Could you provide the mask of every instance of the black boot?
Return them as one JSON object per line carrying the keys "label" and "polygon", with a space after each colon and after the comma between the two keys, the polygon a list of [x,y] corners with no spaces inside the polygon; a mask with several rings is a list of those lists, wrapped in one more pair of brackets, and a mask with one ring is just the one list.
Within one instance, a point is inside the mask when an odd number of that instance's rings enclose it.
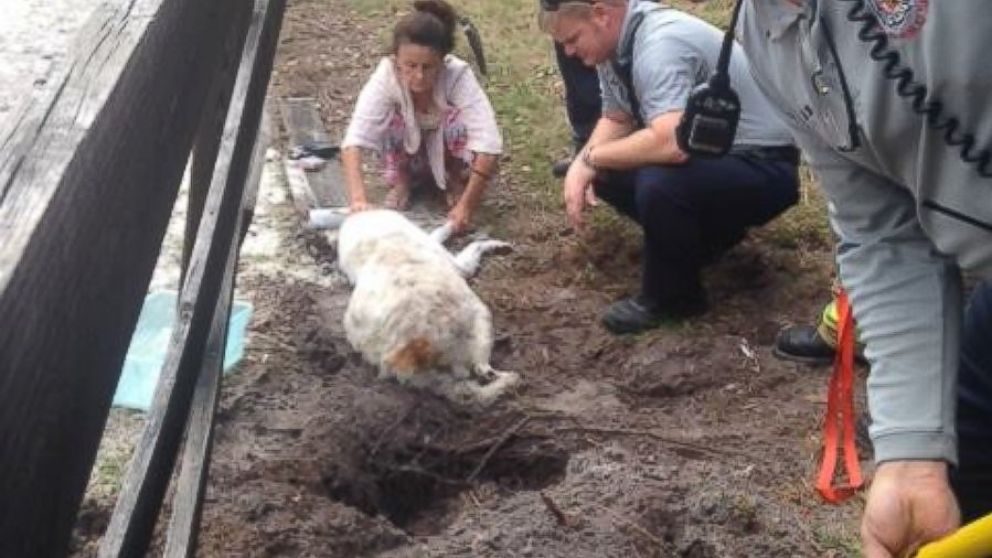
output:
{"label": "black boot", "polygon": [[569,157],[564,157],[553,162],[552,167],[552,175],[557,178],[564,178],[566,175],[575,156],[567,156]]}
{"label": "black boot", "polygon": [[[780,359],[811,365],[829,365],[835,361],[836,349],[822,337],[816,327],[811,325],[798,325],[783,329],[777,336],[773,350],[773,355]],[[863,354],[863,346],[859,344],[855,348],[855,360],[860,364],[867,364]]]}
{"label": "black boot", "polygon": [[617,334],[635,334],[656,328],[666,322],[676,322],[705,313],[707,305],[704,299],[694,300],[661,306],[639,296],[621,300],[611,305],[604,314],[602,318],[603,325],[611,332]]}

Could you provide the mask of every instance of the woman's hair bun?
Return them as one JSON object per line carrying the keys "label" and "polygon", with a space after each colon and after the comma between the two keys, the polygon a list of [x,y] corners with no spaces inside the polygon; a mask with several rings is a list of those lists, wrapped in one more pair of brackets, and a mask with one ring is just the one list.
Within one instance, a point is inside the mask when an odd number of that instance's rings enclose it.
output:
{"label": "woman's hair bun", "polygon": [[454,34],[456,28],[458,16],[455,10],[449,3],[444,0],[415,0],[412,5],[416,11],[428,13],[438,18],[445,26],[450,33]]}
{"label": "woman's hair bun", "polygon": [[395,53],[402,44],[409,43],[430,47],[445,55],[449,54],[454,48],[458,17],[453,7],[444,0],[414,0],[413,5],[414,11],[406,15],[394,28],[393,39],[393,52]]}

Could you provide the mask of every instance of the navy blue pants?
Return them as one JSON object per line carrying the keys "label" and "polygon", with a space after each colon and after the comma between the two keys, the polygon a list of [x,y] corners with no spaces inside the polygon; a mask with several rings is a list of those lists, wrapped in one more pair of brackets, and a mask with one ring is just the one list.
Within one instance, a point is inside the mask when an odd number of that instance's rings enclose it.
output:
{"label": "navy blue pants", "polygon": [[959,442],[959,466],[952,474],[952,479],[966,522],[992,512],[992,280],[987,280],[976,288],[969,301],[966,311],[959,370],[957,424]]}
{"label": "navy blue pants", "polygon": [[586,67],[580,59],[568,56],[561,45],[555,42],[555,51],[559,70],[562,77],[565,89],[567,115],[572,132],[573,144],[577,150],[584,146],[601,115],[601,95],[598,74],[595,68]]}
{"label": "navy blue pants", "polygon": [[652,165],[631,171],[606,173],[595,184],[596,195],[641,225],[644,235],[643,266],[641,296],[648,303],[675,312],[685,308],[698,307],[705,299],[700,272],[705,264],[741,240],[749,228],[766,223],[797,202],[799,182],[796,163],[779,160],[768,160],[733,154],[719,159],[695,158],[682,165]]}

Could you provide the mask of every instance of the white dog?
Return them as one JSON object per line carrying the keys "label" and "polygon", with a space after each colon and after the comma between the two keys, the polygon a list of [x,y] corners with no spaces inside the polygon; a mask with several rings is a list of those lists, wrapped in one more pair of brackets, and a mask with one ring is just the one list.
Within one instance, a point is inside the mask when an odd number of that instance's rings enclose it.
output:
{"label": "white dog", "polygon": [[343,223],[338,238],[338,264],[355,287],[343,320],[348,340],[368,361],[379,368],[381,378],[394,376],[401,382],[434,389],[444,396],[459,402],[476,401],[483,404],[491,403],[519,381],[517,373],[496,371],[489,363],[493,339],[491,313],[465,281],[476,272],[484,252],[510,247],[506,243],[493,240],[475,241],[454,257],[442,244],[450,234],[450,227],[442,227],[429,235],[399,213],[386,210],[370,210],[350,216]]}

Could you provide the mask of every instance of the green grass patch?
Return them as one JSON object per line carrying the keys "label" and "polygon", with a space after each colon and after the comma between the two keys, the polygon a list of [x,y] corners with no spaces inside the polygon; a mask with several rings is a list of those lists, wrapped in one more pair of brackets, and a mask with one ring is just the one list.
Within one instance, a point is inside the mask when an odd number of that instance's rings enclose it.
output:
{"label": "green grass patch", "polygon": [[862,555],[861,550],[860,540],[857,534],[853,533],[824,528],[820,528],[813,532],[813,536],[817,545],[823,551],[831,556],[847,558],[856,558]]}

